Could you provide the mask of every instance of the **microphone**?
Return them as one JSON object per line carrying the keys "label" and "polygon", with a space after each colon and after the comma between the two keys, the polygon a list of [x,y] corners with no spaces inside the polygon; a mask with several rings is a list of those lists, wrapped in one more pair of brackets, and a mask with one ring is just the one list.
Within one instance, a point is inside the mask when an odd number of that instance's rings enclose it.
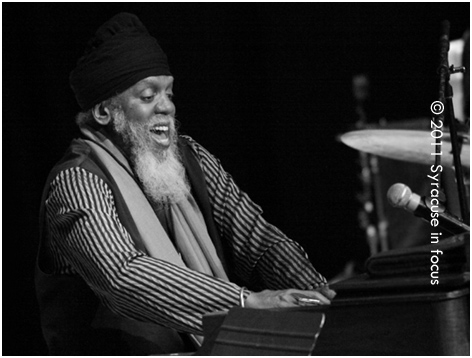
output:
{"label": "microphone", "polygon": [[433,219],[438,221],[437,227],[438,226],[453,234],[458,234],[466,232],[470,232],[470,227],[451,214],[447,213],[441,205],[438,205],[438,211],[432,211],[427,204],[427,199],[421,197],[417,194],[413,193],[409,187],[401,183],[397,183],[390,187],[387,193],[387,197],[390,204],[394,207],[402,208],[427,221],[433,223]]}

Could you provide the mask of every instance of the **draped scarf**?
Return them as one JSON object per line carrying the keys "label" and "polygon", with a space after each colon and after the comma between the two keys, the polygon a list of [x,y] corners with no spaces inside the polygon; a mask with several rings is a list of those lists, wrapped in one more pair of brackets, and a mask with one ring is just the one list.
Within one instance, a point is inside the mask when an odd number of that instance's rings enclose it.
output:
{"label": "draped scarf", "polygon": [[180,202],[170,204],[171,224],[173,229],[175,246],[164,229],[147,198],[139,185],[127,160],[120,150],[104,134],[84,125],[81,130],[86,137],[85,141],[97,157],[112,175],[128,209],[138,231],[132,238],[137,247],[145,250],[149,256],[166,261],[181,267],[186,267],[216,277],[227,280],[228,278],[211,240],[202,214],[192,195]]}

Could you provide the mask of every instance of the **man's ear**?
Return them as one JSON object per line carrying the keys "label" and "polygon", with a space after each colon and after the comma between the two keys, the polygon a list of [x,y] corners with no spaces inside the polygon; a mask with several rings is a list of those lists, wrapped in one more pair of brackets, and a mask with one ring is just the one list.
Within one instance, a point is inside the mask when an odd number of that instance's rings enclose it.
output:
{"label": "man's ear", "polygon": [[104,106],[103,103],[102,103],[95,105],[92,109],[92,113],[94,118],[99,124],[103,125],[107,125],[111,121],[112,117],[110,110],[110,109]]}

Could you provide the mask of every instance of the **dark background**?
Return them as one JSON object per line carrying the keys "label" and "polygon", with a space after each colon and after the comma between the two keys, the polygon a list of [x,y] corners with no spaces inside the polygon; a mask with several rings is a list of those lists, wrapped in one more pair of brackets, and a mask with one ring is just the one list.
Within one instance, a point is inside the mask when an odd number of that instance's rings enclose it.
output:
{"label": "dark background", "polygon": [[176,105],[182,132],[190,135],[217,156],[242,189],[265,209],[265,217],[305,247],[317,269],[332,278],[352,256],[362,260],[366,254],[364,240],[358,228],[355,193],[359,186],[355,151],[337,142],[335,136],[349,130],[355,121],[350,80],[355,73],[368,72],[373,82],[374,121],[383,116],[392,121],[429,116],[429,106],[438,96],[438,79],[436,73],[439,58],[438,43],[441,20],[448,19],[451,23],[451,39],[460,38],[469,25],[469,3],[338,4],[296,3],[254,4],[155,4],[107,4],[3,3],[3,337],[3,355],[30,355],[47,354],[41,337],[34,293],[33,272],[38,235],[38,214],[41,191],[48,172],[77,132],[73,118],[79,109],[68,84],[68,75],[96,28],[119,11],[134,12],[158,40],[168,56],[175,82]]}

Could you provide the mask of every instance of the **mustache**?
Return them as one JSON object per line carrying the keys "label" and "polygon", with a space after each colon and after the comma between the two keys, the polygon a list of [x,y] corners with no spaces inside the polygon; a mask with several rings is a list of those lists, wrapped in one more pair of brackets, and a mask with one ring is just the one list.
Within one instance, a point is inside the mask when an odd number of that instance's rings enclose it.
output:
{"label": "mustache", "polygon": [[163,122],[175,122],[175,117],[171,115],[162,115],[161,114],[154,116],[150,121],[151,123],[158,122],[158,123]]}

